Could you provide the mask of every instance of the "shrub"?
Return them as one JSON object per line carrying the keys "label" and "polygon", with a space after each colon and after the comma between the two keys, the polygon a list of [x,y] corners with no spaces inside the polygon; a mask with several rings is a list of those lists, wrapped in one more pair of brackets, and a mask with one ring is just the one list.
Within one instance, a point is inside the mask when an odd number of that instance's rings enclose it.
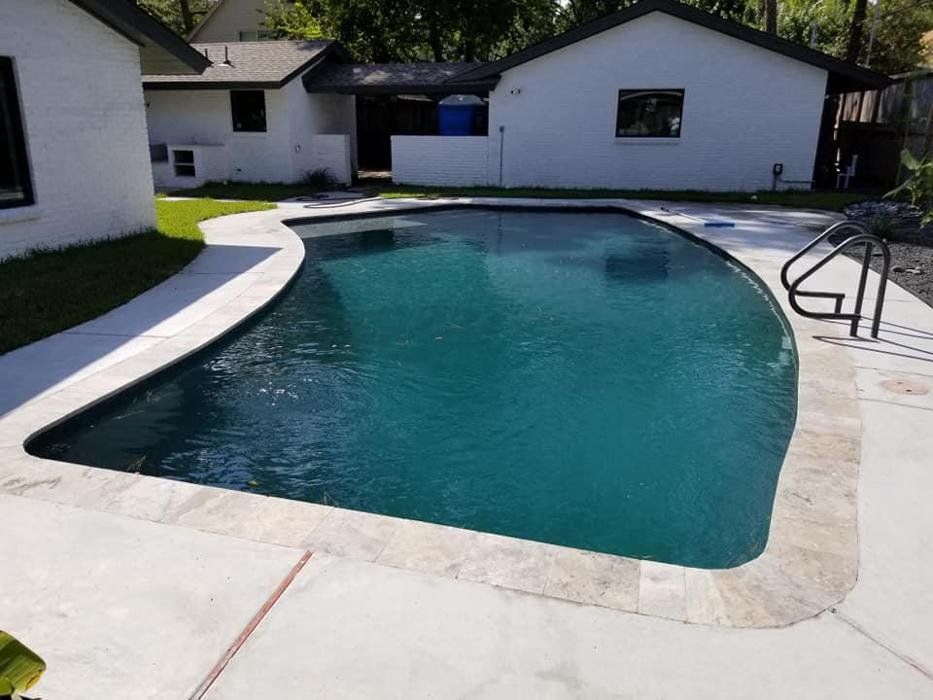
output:
{"label": "shrub", "polygon": [[910,174],[907,179],[895,189],[885,195],[890,198],[906,193],[912,204],[923,210],[922,226],[933,223],[933,159],[925,156],[922,160],[918,159],[905,148],[901,153],[901,162]]}
{"label": "shrub", "polygon": [[898,223],[895,217],[883,214],[879,215],[873,216],[864,221],[865,226],[868,233],[872,234],[884,239],[891,238],[895,231]]}
{"label": "shrub", "polygon": [[317,190],[324,190],[331,189],[335,183],[331,176],[328,168],[324,167],[307,172],[304,179],[304,184],[308,185]]}

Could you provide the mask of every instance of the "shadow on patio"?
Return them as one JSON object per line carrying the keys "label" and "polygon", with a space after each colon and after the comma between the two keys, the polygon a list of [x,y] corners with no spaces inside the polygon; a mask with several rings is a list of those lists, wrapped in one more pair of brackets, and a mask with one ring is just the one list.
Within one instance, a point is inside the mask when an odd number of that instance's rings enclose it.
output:
{"label": "shadow on patio", "polygon": [[251,271],[280,251],[275,247],[211,245],[179,273],[128,302],[92,320],[0,356],[0,417],[46,393],[82,379],[155,346],[171,335],[195,326],[207,316],[244,292],[259,277]]}

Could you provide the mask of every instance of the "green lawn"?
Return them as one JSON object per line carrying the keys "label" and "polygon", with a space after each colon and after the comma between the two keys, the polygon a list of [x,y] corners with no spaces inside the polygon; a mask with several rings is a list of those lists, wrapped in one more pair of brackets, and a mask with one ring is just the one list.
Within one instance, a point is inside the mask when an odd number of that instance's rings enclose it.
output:
{"label": "green lawn", "polygon": [[690,190],[642,190],[576,189],[503,188],[487,187],[457,188],[436,188],[394,185],[383,188],[377,193],[384,198],[414,197],[433,198],[454,196],[493,197],[572,198],[576,199],[599,198],[623,198],[717,203],[764,204],[803,208],[841,210],[848,204],[880,196],[875,194],[829,191],[761,191],[753,193],[743,192],[713,192]]}
{"label": "green lawn", "polygon": [[293,184],[277,183],[240,183],[234,182],[228,183],[208,182],[196,188],[172,191],[163,193],[170,196],[227,199],[273,202],[299,196],[310,196],[320,191],[311,185],[300,183]]}
{"label": "green lawn", "polygon": [[[828,191],[802,191],[712,192],[692,190],[639,190],[506,188],[488,187],[446,188],[408,186],[387,184],[369,187],[369,194],[389,198],[415,197],[428,199],[457,196],[492,197],[575,198],[628,198],[715,203],[766,204],[802,208],[841,210],[850,203],[880,196],[876,193],[863,193]],[[207,183],[198,188],[167,193],[176,196],[209,197],[217,199],[228,199],[276,202],[295,196],[309,196],[316,193],[315,188],[306,184],[260,183]]]}
{"label": "green lawn", "polygon": [[0,354],[86,321],[124,303],[177,272],[195,257],[205,245],[197,222],[218,216],[274,208],[271,204],[260,202],[224,202],[203,199],[187,201],[156,201],[157,230],[127,237],[80,245],[58,250],[42,251],[0,263]]}

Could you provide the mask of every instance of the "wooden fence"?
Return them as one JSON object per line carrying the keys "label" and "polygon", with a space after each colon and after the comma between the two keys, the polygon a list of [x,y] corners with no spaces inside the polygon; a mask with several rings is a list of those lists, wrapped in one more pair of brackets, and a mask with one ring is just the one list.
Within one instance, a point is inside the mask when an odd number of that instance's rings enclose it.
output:
{"label": "wooden fence", "polygon": [[[842,95],[839,101],[834,132],[834,152],[841,166],[848,165],[855,154],[859,156],[856,175],[851,187],[889,189],[899,183],[904,175],[900,163],[900,153],[905,147],[918,157],[933,153],[933,70],[924,70],[896,77],[897,81],[886,89]],[[826,187],[836,183],[821,183]]]}

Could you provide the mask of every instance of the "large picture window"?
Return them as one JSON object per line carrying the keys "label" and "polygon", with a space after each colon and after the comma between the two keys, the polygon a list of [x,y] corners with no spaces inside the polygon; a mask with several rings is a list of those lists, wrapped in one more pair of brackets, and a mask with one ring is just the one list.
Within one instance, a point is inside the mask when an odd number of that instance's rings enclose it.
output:
{"label": "large picture window", "polygon": [[230,93],[233,130],[237,132],[266,132],[266,115],[264,91],[260,90],[237,90]]}
{"label": "large picture window", "polygon": [[34,203],[34,199],[27,158],[27,152],[12,59],[0,56],[0,209],[24,206]]}
{"label": "large picture window", "polygon": [[616,136],[622,138],[636,138],[640,137],[657,138],[680,138],[684,89],[654,90],[644,90],[620,90],[618,100]]}

